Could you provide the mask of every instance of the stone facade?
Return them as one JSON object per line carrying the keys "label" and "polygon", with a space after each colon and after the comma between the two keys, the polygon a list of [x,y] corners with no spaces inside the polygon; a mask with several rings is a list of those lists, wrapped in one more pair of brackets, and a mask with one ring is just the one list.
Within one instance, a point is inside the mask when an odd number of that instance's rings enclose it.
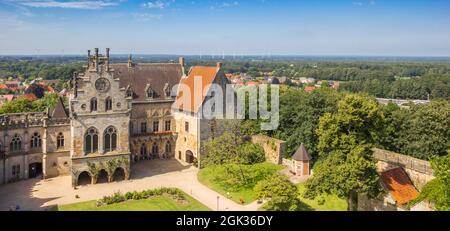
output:
{"label": "stone facade", "polygon": [[[223,120],[201,119],[200,114],[185,111],[173,110],[173,105],[178,96],[177,85],[185,78],[184,59],[180,58],[180,63],[161,63],[143,64],[133,63],[130,55],[127,63],[111,64],[109,58],[109,48],[103,56],[96,48],[94,54],[89,53],[84,73],[75,74],[71,82],[68,110],[63,104],[62,99],[55,108],[43,113],[31,113],[4,115],[0,117],[0,161],[0,176],[3,183],[24,179],[42,174],[43,178],[54,177],[62,175],[71,175],[73,187],[80,184],[129,179],[131,172],[131,166],[134,162],[159,158],[176,158],[181,161],[200,164],[201,159],[199,155],[202,143],[223,131]],[[211,79],[211,83],[216,83],[225,88],[227,81],[220,65],[216,67],[193,67],[195,68],[212,70],[213,75],[205,75],[203,79]],[[210,96],[202,98],[202,105]]]}
{"label": "stone facade", "polygon": [[[59,175],[65,175],[69,173],[70,162],[70,158],[69,154],[70,146],[68,142],[71,138],[70,133],[70,121],[66,118],[61,118],[53,117],[48,111],[44,113],[33,113],[9,114],[0,116],[0,134],[2,138],[0,142],[1,165],[0,170],[0,183],[7,183],[19,180],[31,178],[41,175],[45,177],[51,177]],[[58,145],[57,138],[64,140],[62,145]]]}

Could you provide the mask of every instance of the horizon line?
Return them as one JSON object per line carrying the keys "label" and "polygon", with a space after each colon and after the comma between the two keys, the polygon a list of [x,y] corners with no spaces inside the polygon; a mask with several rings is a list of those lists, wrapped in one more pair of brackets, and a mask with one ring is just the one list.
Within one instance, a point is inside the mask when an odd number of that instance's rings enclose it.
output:
{"label": "horizon line", "polygon": [[[271,55],[263,54],[235,54],[231,55],[207,54],[175,54],[153,53],[117,53],[115,54],[111,53],[110,56],[126,56],[130,55],[153,56],[175,56],[179,57],[186,56],[216,57],[219,59],[222,57],[261,57],[265,58],[276,57],[358,57],[391,58],[395,58],[399,57],[404,58],[450,58],[450,55],[412,55],[390,54],[385,55],[381,54],[269,54]],[[76,53],[59,54],[55,53],[32,54],[28,53],[6,54],[0,54],[0,56],[78,56],[82,57],[87,56],[87,51],[86,54]]]}

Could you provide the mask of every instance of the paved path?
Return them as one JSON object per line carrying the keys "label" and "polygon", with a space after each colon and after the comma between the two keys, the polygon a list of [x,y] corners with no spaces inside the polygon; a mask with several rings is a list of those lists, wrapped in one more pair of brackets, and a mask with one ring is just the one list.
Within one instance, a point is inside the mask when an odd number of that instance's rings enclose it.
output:
{"label": "paved path", "polygon": [[[21,210],[42,210],[49,206],[60,204],[67,204],[98,199],[106,195],[110,195],[118,191],[123,193],[131,191],[139,191],[161,187],[175,187],[181,189],[205,205],[213,210],[217,210],[217,197],[219,197],[219,211],[254,211],[258,209],[259,205],[255,202],[251,204],[243,206],[236,203],[224,197],[200,183],[197,179],[198,169],[193,167],[184,165],[175,160],[154,160],[139,163],[133,166],[131,181],[113,182],[115,183],[80,186],[76,190],[71,187],[71,181],[70,176],[64,176],[43,180],[33,179],[0,186],[0,210],[8,210],[10,206],[20,205]],[[75,195],[79,196],[78,200]]]}

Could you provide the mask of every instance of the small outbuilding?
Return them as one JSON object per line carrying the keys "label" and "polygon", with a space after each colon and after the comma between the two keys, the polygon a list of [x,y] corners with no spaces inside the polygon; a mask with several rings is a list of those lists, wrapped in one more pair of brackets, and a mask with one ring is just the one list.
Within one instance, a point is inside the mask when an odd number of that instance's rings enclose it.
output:
{"label": "small outbuilding", "polygon": [[304,146],[303,142],[292,157],[293,161],[294,169],[293,169],[296,175],[301,176],[309,176],[310,174],[310,163],[312,158],[311,157]]}

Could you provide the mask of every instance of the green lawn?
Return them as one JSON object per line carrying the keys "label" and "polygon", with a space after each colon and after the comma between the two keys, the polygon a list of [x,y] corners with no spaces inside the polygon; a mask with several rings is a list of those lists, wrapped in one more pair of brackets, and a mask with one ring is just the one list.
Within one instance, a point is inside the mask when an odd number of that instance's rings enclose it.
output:
{"label": "green lawn", "polygon": [[[226,187],[223,183],[215,179],[218,175],[223,174],[223,171],[218,171],[218,167],[208,167],[201,170],[198,175],[198,179],[201,183],[219,193],[238,203],[241,203],[241,198],[244,202],[244,204],[248,204],[256,200],[256,194],[253,189],[253,188],[256,183],[254,182],[244,186],[237,189],[230,189]],[[261,173],[262,174],[272,174],[284,168],[282,166],[269,163],[260,163],[248,166],[248,171]],[[254,174],[254,177],[259,177],[259,174]]]}
{"label": "green lawn", "polygon": [[[318,197],[313,200],[307,199],[301,196],[300,199],[304,204],[303,210],[325,211],[346,211],[347,209],[347,201],[340,198],[335,195],[323,195],[320,197]],[[297,185],[299,189],[300,195],[302,195],[305,190],[305,187],[303,183]],[[319,204],[320,199],[318,198],[323,198],[325,202],[321,205],[322,204]]]}
{"label": "green lawn", "polygon": [[193,198],[186,194],[185,196],[188,201],[186,204],[182,204],[176,201],[168,196],[159,196],[148,199],[140,200],[130,200],[125,202],[97,207],[96,206],[96,200],[90,201],[58,206],[58,211],[210,211],[210,209]]}

